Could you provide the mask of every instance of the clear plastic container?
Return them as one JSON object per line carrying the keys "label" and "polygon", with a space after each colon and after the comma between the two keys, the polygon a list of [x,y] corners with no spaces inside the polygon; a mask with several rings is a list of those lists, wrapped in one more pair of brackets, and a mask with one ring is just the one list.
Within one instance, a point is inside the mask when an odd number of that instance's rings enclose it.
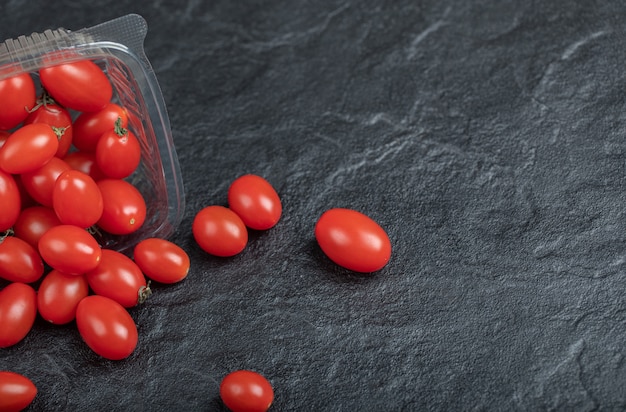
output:
{"label": "clear plastic container", "polygon": [[147,31],[147,22],[138,14],[130,14],[92,27],[73,31],[60,28],[7,40],[0,45],[0,80],[23,72],[36,73],[40,68],[87,59],[94,61],[108,75],[113,87],[113,102],[125,108],[129,115],[128,129],[136,135],[141,145],[142,159],[138,168],[127,180],[138,188],[144,197],[147,207],[146,220],[139,230],[129,235],[119,236],[95,233],[101,246],[127,253],[140,240],[149,237],[168,238],[178,226],[184,213],[184,193],[180,169],[174,145],[168,116],[161,91],[154,72],[144,52],[143,44]]}

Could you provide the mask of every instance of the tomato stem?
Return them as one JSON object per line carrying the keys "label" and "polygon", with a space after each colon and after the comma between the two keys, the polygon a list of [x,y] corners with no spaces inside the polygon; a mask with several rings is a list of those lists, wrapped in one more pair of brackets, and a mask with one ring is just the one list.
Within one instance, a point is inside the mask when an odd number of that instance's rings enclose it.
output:
{"label": "tomato stem", "polygon": [[51,97],[45,89],[44,89],[40,97],[37,99],[36,104],[32,109],[28,109],[28,107],[25,107],[25,109],[28,113],[32,113],[39,109],[39,108],[43,106],[46,107],[49,105],[55,105],[57,104],[55,100]]}
{"label": "tomato stem", "polygon": [[57,137],[58,140],[61,140],[66,131],[69,127],[70,126],[65,127],[61,127],[51,126],[53,131]]}
{"label": "tomato stem", "polygon": [[148,281],[146,286],[142,286],[138,291],[138,304],[141,304],[145,302],[152,294],[152,289],[151,291],[150,285],[151,281]]}
{"label": "tomato stem", "polygon": [[122,126],[122,118],[120,117],[119,116],[115,122],[114,132],[120,137],[124,137],[128,134],[128,130]]}
{"label": "tomato stem", "polygon": [[0,244],[7,238],[14,235],[14,231],[13,228],[10,228],[2,232],[0,232]]}

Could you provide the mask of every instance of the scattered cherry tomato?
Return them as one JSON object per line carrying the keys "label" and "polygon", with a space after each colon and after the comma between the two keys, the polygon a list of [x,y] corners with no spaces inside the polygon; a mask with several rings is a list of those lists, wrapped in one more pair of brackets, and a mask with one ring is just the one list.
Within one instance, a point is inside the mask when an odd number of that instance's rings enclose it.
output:
{"label": "scattered cherry tomato", "polygon": [[135,171],[139,164],[141,159],[141,148],[135,135],[127,129],[121,126],[122,119],[118,118],[114,129],[104,133],[99,139],[95,150],[96,161],[99,168],[106,176],[116,179],[121,179],[129,176]]}
{"label": "scattered cherry tomato", "polygon": [[274,391],[269,381],[263,376],[257,372],[246,370],[239,370],[230,373],[224,377],[220,385],[220,395],[225,405],[233,412],[264,412],[269,409],[274,399]]}
{"label": "scattered cherry tomato", "polygon": [[89,294],[89,286],[85,276],[68,275],[57,270],[52,270],[43,279],[37,291],[37,305],[38,311],[43,319],[54,324],[66,324],[74,320],[76,315],[76,309],[79,302]]}
{"label": "scattered cherry tomato", "polygon": [[27,242],[19,238],[12,236],[7,236],[0,239],[0,278],[14,282],[32,283],[40,279],[44,271],[43,261],[35,249]]}
{"label": "scattered cherry tomato", "polygon": [[0,291],[0,349],[14,345],[23,340],[30,331],[34,323],[37,314],[36,299],[36,292],[32,287],[26,284],[18,282],[13,282]]}
{"label": "scattered cherry tomato", "polygon": [[229,209],[222,206],[214,205],[206,207],[197,213],[192,224],[192,229],[193,235],[197,243],[202,249],[208,253],[216,256],[225,257],[233,256],[241,252],[246,246],[248,239],[248,233],[244,223],[236,213]]}
{"label": "scattered cherry tomato", "polygon": [[22,205],[21,204],[21,197],[19,188],[13,176],[0,170],[0,232],[6,231],[14,225],[19,216]]}
{"label": "scattered cherry tomato", "polygon": [[93,236],[84,229],[71,225],[59,225],[53,227],[41,236],[38,244],[38,248],[41,256],[46,263],[53,268],[65,273],[75,275],[81,275],[93,269],[99,264],[102,254],[102,250]]}
{"label": "scattered cherry tomato", "polygon": [[144,302],[151,292],[146,282],[145,276],[135,262],[125,255],[119,252],[113,250],[103,249],[101,260],[97,267],[86,273],[86,278],[90,287],[96,294],[110,298],[114,300],[126,308],[130,308]]}
{"label": "scattered cherry tomato", "polygon": [[265,179],[259,176],[251,174],[241,176],[233,181],[228,190],[228,201],[230,209],[237,213],[247,227],[258,230],[264,230],[269,229],[276,225],[280,218],[282,211],[282,206],[281,201],[277,193],[271,184]]}
{"label": "scattered cherry tomato", "polygon": [[54,186],[53,195],[53,208],[60,221],[65,224],[70,224],[83,228],[87,228],[93,225],[101,218],[103,211],[103,199],[99,189],[96,183],[89,175],[77,170],[67,170],[58,177]]}
{"label": "scattered cherry tomato", "polygon": [[70,166],[64,161],[56,157],[52,157],[49,161],[42,166],[30,172],[24,173],[20,175],[21,182],[24,188],[31,198],[41,205],[48,207],[53,207],[53,193],[56,181],[63,172],[70,170]]}
{"label": "scattered cherry tomato", "polygon": [[83,60],[40,69],[39,74],[42,85],[54,100],[63,106],[81,112],[95,112],[103,109],[111,99],[113,93],[112,86],[107,76],[97,64],[89,60]]}
{"label": "scattered cherry tomato", "polygon": [[117,179],[101,179],[97,183],[103,198],[103,214],[97,225],[108,233],[116,235],[123,235],[132,233],[139,229],[144,223],[146,216],[146,203],[141,193],[131,184],[123,180]]}
{"label": "scattered cherry tomato", "polygon": [[80,334],[84,341],[94,352],[103,357],[112,360],[120,360],[126,358],[135,350],[138,340],[138,334],[136,326],[131,316],[123,306],[109,298],[97,295],[91,295],[81,300],[77,306],[76,317],[76,323]]}
{"label": "scattered cherry tomato", "polygon": [[0,168],[6,172],[16,174],[26,173],[40,168],[54,156],[58,148],[58,139],[52,128],[48,124],[36,123],[34,124],[24,125],[11,134],[5,143],[0,149]]}
{"label": "scattered cherry tomato", "polygon": [[30,74],[24,73],[6,79],[0,80],[0,130],[8,130],[17,126],[25,120],[29,113],[28,110],[35,106],[36,98],[36,90],[34,82]]}
{"label": "scattered cherry tomato", "polygon": [[124,108],[114,103],[108,103],[104,108],[97,112],[85,113],[81,113],[74,122],[74,135],[73,144],[79,151],[86,152],[95,152],[98,141],[103,134],[109,131],[114,130],[116,121],[121,118],[121,127],[125,129],[128,125],[128,113]]}
{"label": "scattered cherry tomato", "polygon": [[13,227],[15,237],[22,239],[32,246],[36,250],[38,250],[38,243],[41,236],[51,228],[61,224],[53,209],[42,206],[31,206],[23,209]]}
{"label": "scattered cherry tomato", "polygon": [[333,261],[337,264],[352,271],[366,273],[377,271],[386,265],[390,258],[391,252],[391,245],[388,235],[377,223],[367,216],[354,210],[341,208],[335,208],[327,211],[320,217],[315,227],[315,236],[323,252]]}
{"label": "scattered cherry tomato", "polygon": [[182,280],[187,276],[190,266],[190,259],[186,252],[181,248],[175,244],[167,240],[158,238],[148,238],[141,241],[135,246],[133,256],[135,262],[144,274],[150,279],[161,283],[170,284],[178,282]]}
{"label": "scattered cherry tomato", "polygon": [[0,371],[0,411],[7,412],[17,412],[26,409],[33,401],[37,394],[37,388],[31,380],[20,374],[8,371]]}
{"label": "scattered cherry tomato", "polygon": [[48,96],[44,95],[37,103],[38,104],[25,120],[23,124],[42,123],[50,125],[57,136],[59,142],[57,151],[54,155],[60,158],[64,157],[68,152],[71,146],[73,132],[72,127],[72,119],[68,110],[60,106],[53,101]]}

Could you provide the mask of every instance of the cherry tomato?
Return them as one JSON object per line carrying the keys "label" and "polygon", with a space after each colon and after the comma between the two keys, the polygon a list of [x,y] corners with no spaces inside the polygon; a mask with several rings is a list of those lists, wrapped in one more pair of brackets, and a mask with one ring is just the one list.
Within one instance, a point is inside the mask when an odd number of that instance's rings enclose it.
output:
{"label": "cherry tomato", "polygon": [[92,235],[85,230],[73,225],[59,225],[53,227],[41,236],[38,244],[38,248],[41,256],[46,263],[53,268],[65,273],[75,275],[81,275],[93,269],[99,264],[102,254],[102,250]]}
{"label": "cherry tomato", "polygon": [[103,248],[101,261],[96,268],[86,273],[86,278],[90,287],[96,294],[107,297],[114,300],[126,308],[129,308],[143,302],[152,293],[146,283],[145,276],[135,262],[125,255],[119,252]]}
{"label": "cherry tomato", "polygon": [[6,172],[16,174],[26,173],[40,168],[54,156],[58,148],[58,139],[52,128],[48,124],[36,123],[21,127],[11,134],[0,150],[0,168]]}
{"label": "cherry tomato", "polygon": [[192,229],[193,235],[196,241],[201,248],[208,253],[216,256],[225,257],[233,256],[241,252],[246,246],[248,239],[248,234],[245,225],[239,216],[231,210],[222,206],[214,205],[206,207],[197,213],[192,224]]}
{"label": "cherry tomato", "polygon": [[19,238],[12,236],[7,236],[0,239],[0,278],[15,282],[31,283],[40,279],[44,271],[43,261],[35,249],[25,241]]}
{"label": "cherry tomato", "polygon": [[25,241],[37,250],[39,240],[43,234],[53,227],[61,224],[53,209],[42,206],[32,206],[22,210],[18,218],[13,227],[15,237],[19,238]]}
{"label": "cherry tomato", "polygon": [[97,64],[89,60],[83,60],[39,69],[40,81],[45,89],[55,101],[67,108],[82,112],[95,112],[103,109],[112,97],[112,86],[107,76]]}
{"label": "cherry tomato", "polygon": [[13,176],[0,170],[0,232],[5,231],[12,227],[18,218],[21,208],[21,197],[19,188]]}
{"label": "cherry tomato", "polygon": [[142,226],[146,217],[146,204],[144,199],[140,192],[131,184],[123,180],[117,179],[101,179],[97,184],[102,194],[104,207],[102,217],[97,223],[98,226],[110,234],[119,235],[129,234],[134,232]]}
{"label": "cherry tomato", "polygon": [[25,120],[23,124],[42,123],[50,125],[57,136],[59,142],[57,151],[54,155],[60,158],[64,157],[67,153],[72,143],[72,137],[73,133],[71,116],[68,110],[56,104],[49,97],[44,95],[37,103],[38,104]]}
{"label": "cherry tomato", "polygon": [[0,148],[2,147],[10,135],[11,133],[7,131],[0,130]]}
{"label": "cherry tomato", "polygon": [[76,321],[79,332],[84,341],[94,352],[103,357],[112,360],[120,360],[129,356],[135,350],[138,340],[138,333],[135,323],[125,308],[115,301],[107,297],[96,295],[91,295],[81,300],[78,305],[76,313]]}
{"label": "cherry tomato", "polygon": [[7,412],[17,412],[26,409],[33,401],[37,394],[37,388],[31,380],[20,374],[8,371],[0,371],[0,411]]}
{"label": "cherry tomato", "polygon": [[97,112],[87,113],[81,113],[74,122],[74,135],[73,144],[79,151],[88,152],[95,152],[98,141],[103,134],[109,131],[114,130],[116,121],[121,118],[121,127],[125,129],[128,125],[128,115],[126,109],[114,103],[108,103],[103,109]]}
{"label": "cherry tomato", "polygon": [[230,186],[228,192],[228,201],[230,209],[237,213],[247,227],[258,230],[266,230],[276,225],[280,218],[282,211],[282,205],[279,197],[275,190],[269,182],[263,178],[256,175],[249,174],[238,177]]}
{"label": "cherry tomato", "polygon": [[315,236],[323,252],[335,263],[347,269],[357,272],[368,273],[376,271],[385,266],[390,259],[391,251],[391,245],[388,235],[379,225],[366,215],[350,209],[337,208],[326,211],[319,219],[315,228]]}
{"label": "cherry tomato", "polygon": [[10,284],[0,291],[0,348],[8,347],[16,344],[25,338],[30,331],[34,323],[37,314],[36,299],[36,292],[32,287],[23,283],[15,282]]}
{"label": "cherry tomato", "polygon": [[110,178],[121,179],[131,175],[139,165],[141,158],[141,148],[137,139],[134,134],[127,129],[121,126],[122,119],[120,117],[116,122],[115,129],[104,133],[100,138],[97,144],[95,153],[98,167]]}
{"label": "cherry tomato", "polygon": [[30,172],[24,173],[20,175],[20,179],[24,188],[31,198],[43,206],[49,207],[53,207],[53,193],[56,181],[63,172],[70,170],[70,166],[64,161],[56,157],[52,157],[49,161],[42,166]]}
{"label": "cherry tomato", "polygon": [[63,159],[71,168],[75,170],[79,170],[89,175],[96,181],[100,180],[106,177],[104,173],[101,171],[97,165],[94,153],[87,152],[81,151],[76,151],[68,154]]}
{"label": "cherry tomato", "polygon": [[220,395],[225,405],[233,412],[264,412],[269,409],[274,399],[274,391],[269,381],[263,376],[257,372],[246,370],[239,370],[230,373],[224,377],[220,385]]}
{"label": "cherry tomato", "polygon": [[190,266],[190,259],[186,252],[181,248],[175,244],[167,240],[158,238],[148,238],[141,241],[135,246],[133,256],[135,262],[146,276],[155,281],[167,284],[171,284],[181,281],[187,276]]}
{"label": "cherry tomato", "polygon": [[103,200],[99,189],[95,181],[88,175],[80,171],[74,170],[67,170],[60,175],[55,184],[53,192],[53,208],[60,221],[65,224],[73,225],[84,228],[94,225],[101,218],[103,211]]}
{"label": "cherry tomato", "polygon": [[34,82],[29,73],[24,73],[6,79],[0,80],[0,130],[8,130],[17,126],[25,120],[28,115],[28,109],[35,107],[36,97],[36,91]]}
{"label": "cherry tomato", "polygon": [[37,291],[37,305],[38,311],[43,319],[54,324],[67,324],[75,319],[77,305],[81,300],[89,294],[89,286],[85,276],[69,275],[56,270],[51,270],[43,279]]}

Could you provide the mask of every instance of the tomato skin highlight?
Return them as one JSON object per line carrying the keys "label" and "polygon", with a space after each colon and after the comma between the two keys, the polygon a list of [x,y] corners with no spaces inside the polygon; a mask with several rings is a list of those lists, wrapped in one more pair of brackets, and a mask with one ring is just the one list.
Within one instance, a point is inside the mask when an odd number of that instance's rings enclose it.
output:
{"label": "tomato skin highlight", "polygon": [[99,189],[95,181],[88,175],[80,171],[74,170],[67,170],[58,177],[55,183],[53,191],[53,208],[60,221],[64,224],[69,224],[84,228],[87,228],[95,224],[101,218],[103,211],[103,200]]}
{"label": "tomato skin highlight", "polygon": [[54,156],[58,149],[58,139],[52,128],[49,125],[41,123],[33,123],[35,124],[24,125],[11,134],[0,150],[0,168],[6,172],[14,174],[28,173],[41,167],[49,161]]}
{"label": "tomato skin highlight", "polygon": [[44,261],[51,267],[67,274],[77,275],[81,275],[95,268],[99,263],[102,255],[102,251],[99,245],[92,235],[85,230],[76,226],[70,225],[59,225],[53,227],[41,236],[38,245],[39,252]]}
{"label": "tomato skin highlight", "polygon": [[13,176],[0,170],[0,231],[5,231],[12,227],[18,219],[22,205],[20,191],[16,181]]}
{"label": "tomato skin highlight", "polygon": [[44,271],[44,267],[43,262],[36,249],[22,239],[12,236],[6,236],[0,243],[0,278],[13,282],[31,283],[40,279]]}
{"label": "tomato skin highlight", "polygon": [[36,292],[32,287],[26,284],[18,282],[11,283],[0,291],[0,348],[12,346],[23,340],[32,328],[37,314],[36,299]]}
{"label": "tomato skin highlight", "polygon": [[81,112],[95,112],[103,109],[112,97],[113,92],[111,83],[106,75],[99,66],[90,60],[82,60],[39,69],[39,74],[42,85],[54,100],[64,107]]}
{"label": "tomato skin highlight", "polygon": [[100,137],[106,132],[114,130],[116,121],[120,118],[122,128],[128,127],[128,115],[126,109],[114,103],[108,103],[104,108],[97,112],[85,113],[81,113],[74,122],[74,135],[73,144],[79,151],[86,152],[95,152]]}
{"label": "tomato skin highlight", "polygon": [[76,316],[76,322],[80,335],[88,346],[98,355],[111,360],[120,360],[128,357],[135,350],[138,340],[138,334],[136,326],[131,316],[123,306],[109,298],[97,295],[90,295],[80,301],[77,307]]}
{"label": "tomato skin highlight", "polygon": [[8,130],[17,126],[25,120],[29,114],[27,110],[33,108],[36,102],[36,88],[32,77],[27,73],[23,73],[0,81],[0,130]]}
{"label": "tomato skin highlight", "polygon": [[0,411],[7,412],[17,412],[26,409],[33,401],[37,394],[37,389],[35,385],[29,378],[17,373],[9,371],[0,371]]}
{"label": "tomato skin highlight", "polygon": [[123,235],[132,233],[138,230],[144,223],[146,216],[146,204],[144,199],[140,192],[131,184],[123,180],[117,179],[101,179],[97,183],[103,198],[103,213],[97,225],[108,233],[116,235]]}
{"label": "tomato skin highlight", "polygon": [[68,275],[56,270],[52,270],[43,279],[37,291],[37,306],[40,316],[45,320],[51,323],[59,325],[66,324],[74,320],[76,315],[76,309],[79,302],[89,294],[89,286],[85,276]]}
{"label": "tomato skin highlight", "polygon": [[282,213],[282,206],[281,201],[277,193],[271,184],[265,179],[256,175],[248,174],[239,177],[232,182],[228,190],[228,201],[230,209],[237,213],[248,228],[259,230],[266,230],[271,228],[276,225],[280,218]]}
{"label": "tomato skin highlight", "polygon": [[345,268],[356,272],[369,273],[379,270],[388,263],[391,253],[391,245],[388,235],[377,223],[367,216],[354,210],[341,208],[334,208],[323,213],[315,227],[315,236],[323,252],[335,263]]}
{"label": "tomato skin highlight", "polygon": [[114,250],[102,249],[102,257],[97,267],[86,273],[86,279],[91,289],[98,295],[107,297],[112,299],[126,308],[132,307],[143,301],[150,292],[147,286],[145,276],[135,262],[125,255]]}
{"label": "tomato skin highlight", "polygon": [[133,254],[134,260],[145,276],[155,281],[166,284],[170,284],[178,282],[182,280],[187,276],[190,266],[190,259],[186,252],[181,248],[175,244],[164,239],[154,238],[148,238],[141,241],[135,246]]}
{"label": "tomato skin highlight", "polygon": [[231,210],[225,207],[216,205],[206,207],[197,213],[192,224],[192,230],[194,238],[199,246],[206,252],[212,255],[223,257],[228,257],[233,256],[243,251],[248,241],[248,233],[245,225],[239,216]]}
{"label": "tomato skin highlight", "polygon": [[220,385],[220,396],[225,405],[233,412],[266,412],[270,407],[274,399],[274,391],[269,381],[263,376],[257,372],[246,370],[239,370],[230,373],[224,377]]}

